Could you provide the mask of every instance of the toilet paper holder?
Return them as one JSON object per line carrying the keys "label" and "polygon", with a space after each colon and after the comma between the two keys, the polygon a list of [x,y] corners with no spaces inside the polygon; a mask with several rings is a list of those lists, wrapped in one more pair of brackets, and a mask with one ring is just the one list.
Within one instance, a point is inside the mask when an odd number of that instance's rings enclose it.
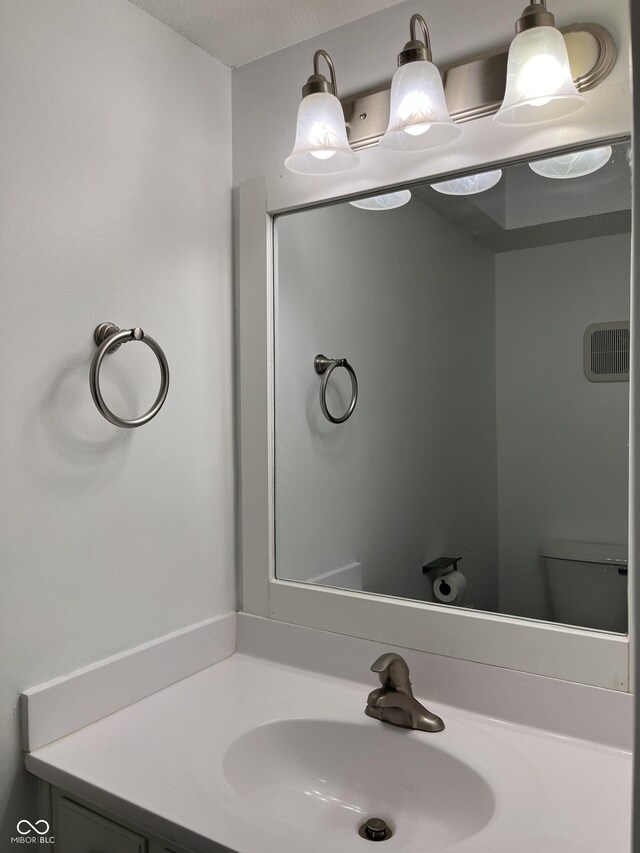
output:
{"label": "toilet paper holder", "polygon": [[450,571],[457,570],[457,566],[462,558],[461,556],[455,557],[451,557],[441,556],[425,564],[422,569],[423,574],[429,574],[431,581],[435,581],[439,577],[446,574]]}

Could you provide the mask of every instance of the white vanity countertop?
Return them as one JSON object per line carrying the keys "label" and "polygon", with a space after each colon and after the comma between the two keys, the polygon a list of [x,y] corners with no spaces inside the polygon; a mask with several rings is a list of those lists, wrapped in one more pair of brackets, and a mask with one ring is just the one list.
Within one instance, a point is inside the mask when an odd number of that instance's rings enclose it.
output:
{"label": "white vanity countertop", "polygon": [[[233,786],[225,754],[243,735],[274,721],[307,721],[331,731],[345,723],[365,737],[357,742],[391,744],[390,738],[414,739],[416,751],[427,745],[452,755],[489,783],[495,795],[492,820],[473,836],[435,847],[429,841],[404,843],[400,825],[385,846],[387,853],[446,850],[450,853],[629,853],[632,758],[629,752],[490,719],[430,701],[414,683],[416,696],[446,721],[446,731],[434,735],[397,729],[364,716],[367,689],[364,685],[238,654],[229,658],[27,755],[26,767],[37,776],[124,819],[198,853],[229,850],[238,853],[346,853],[368,850],[355,831],[367,810],[342,803],[355,827],[342,837],[328,824],[328,834],[303,829],[295,795],[314,793],[306,790],[315,770],[307,765],[305,744],[282,762],[290,776],[291,796],[283,794],[277,814],[263,810],[275,791],[284,791],[280,761],[272,783],[261,784],[251,767],[251,739],[247,755],[247,786],[258,794],[245,800]],[[367,764],[376,768],[375,776],[397,786],[388,767],[389,750],[381,749],[379,758],[367,755]],[[452,790],[444,796],[464,813],[464,796],[455,804],[461,790]],[[349,776],[359,761],[356,746]],[[258,774],[270,780],[263,761]],[[241,773],[236,762],[231,775]]]}

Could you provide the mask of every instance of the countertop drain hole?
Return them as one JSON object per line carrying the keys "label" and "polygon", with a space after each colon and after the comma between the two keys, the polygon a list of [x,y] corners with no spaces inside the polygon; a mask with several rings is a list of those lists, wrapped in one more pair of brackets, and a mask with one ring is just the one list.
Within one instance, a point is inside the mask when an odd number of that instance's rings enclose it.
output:
{"label": "countertop drain hole", "polygon": [[392,837],[392,831],[384,819],[374,817],[369,819],[359,827],[359,835],[363,838],[370,841],[383,841]]}

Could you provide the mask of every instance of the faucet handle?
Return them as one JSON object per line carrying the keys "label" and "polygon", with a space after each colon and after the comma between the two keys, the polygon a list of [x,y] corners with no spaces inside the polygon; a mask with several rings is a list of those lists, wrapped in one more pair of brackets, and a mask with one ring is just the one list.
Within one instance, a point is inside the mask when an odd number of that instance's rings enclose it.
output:
{"label": "faucet handle", "polygon": [[399,655],[393,652],[385,653],[378,657],[371,667],[371,671],[378,673],[380,682],[383,686],[413,696],[409,675],[409,668],[405,660]]}

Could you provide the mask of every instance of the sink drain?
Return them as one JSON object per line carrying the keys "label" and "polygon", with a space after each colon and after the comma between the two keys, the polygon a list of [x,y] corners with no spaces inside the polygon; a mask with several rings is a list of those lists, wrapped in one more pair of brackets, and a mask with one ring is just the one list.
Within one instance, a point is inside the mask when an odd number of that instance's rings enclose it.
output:
{"label": "sink drain", "polygon": [[384,819],[374,817],[369,819],[359,827],[359,835],[363,838],[370,841],[383,841],[392,837],[392,831]]}

